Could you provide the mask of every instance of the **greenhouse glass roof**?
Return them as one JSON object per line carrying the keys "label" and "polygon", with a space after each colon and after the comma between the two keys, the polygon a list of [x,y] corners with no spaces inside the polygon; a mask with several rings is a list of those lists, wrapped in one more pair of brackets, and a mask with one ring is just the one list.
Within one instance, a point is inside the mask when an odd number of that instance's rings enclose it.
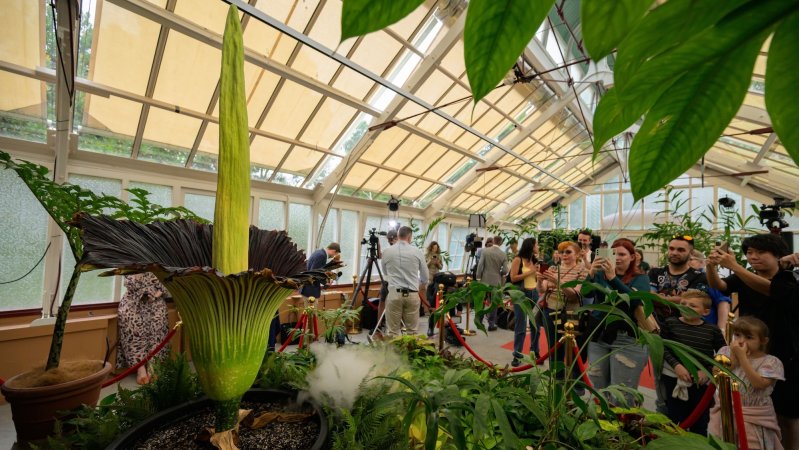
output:
{"label": "greenhouse glass roof", "polygon": [[[601,173],[626,171],[626,154],[634,128],[609,144],[595,161],[591,159],[592,113],[600,96],[612,85],[613,56],[598,63],[587,63],[581,44],[578,1],[568,0],[550,15],[517,63],[521,75],[542,74],[522,83],[514,72],[482,101],[473,104],[464,65],[462,34],[466,1],[428,1],[404,19],[386,29],[340,43],[340,0],[249,0],[259,17],[242,14],[253,179],[305,189],[317,201],[336,188],[339,195],[384,201],[392,196],[429,212],[489,213],[492,217],[513,220],[543,211],[555,200],[592,184]],[[17,141],[48,143],[48,129],[71,131],[70,144],[79,152],[90,152],[214,172],[217,158],[220,46],[227,3],[219,0],[85,0],[81,1],[73,86],[55,88],[58,72],[71,63],[58,57],[59,39],[68,39],[70,31],[54,20],[49,0],[3,0],[0,18],[0,134],[6,147]],[[704,159],[705,167],[723,174],[769,171],[734,179],[738,184],[793,198],[799,171],[771,129],[763,98],[766,52],[761,52],[744,106]],[[74,98],[73,109],[66,114],[55,106],[61,88]],[[262,23],[261,17],[271,18],[273,25]]]}

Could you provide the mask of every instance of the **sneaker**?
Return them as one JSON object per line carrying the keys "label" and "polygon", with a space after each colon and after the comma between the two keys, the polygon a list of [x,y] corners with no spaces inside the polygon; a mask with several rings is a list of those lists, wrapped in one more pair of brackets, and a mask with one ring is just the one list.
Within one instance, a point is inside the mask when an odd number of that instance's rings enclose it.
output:
{"label": "sneaker", "polygon": [[497,326],[495,325],[489,325],[488,330],[489,331],[495,331],[497,330]]}

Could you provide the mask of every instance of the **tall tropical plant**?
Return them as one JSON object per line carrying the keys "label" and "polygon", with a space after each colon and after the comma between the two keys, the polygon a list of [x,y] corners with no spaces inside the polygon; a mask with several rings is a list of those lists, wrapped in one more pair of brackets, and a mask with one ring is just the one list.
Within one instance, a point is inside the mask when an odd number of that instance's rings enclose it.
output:
{"label": "tall tropical plant", "polygon": [[233,431],[238,423],[240,398],[256,379],[264,354],[271,320],[286,297],[301,285],[325,280],[340,263],[334,260],[321,270],[305,271],[305,256],[283,231],[264,231],[248,225],[249,180],[250,174],[246,100],[244,92],[242,35],[237,8],[231,5],[227,16],[223,42],[220,88],[220,151],[214,226],[184,220],[146,225],[81,214],[76,222],[83,231],[85,251],[80,263],[82,270],[113,268],[108,274],[122,274],[148,271],[154,273],[172,294],[191,344],[193,360],[204,392],[216,404],[215,435],[212,439],[219,447],[234,448]]}
{"label": "tall tropical plant", "polygon": [[694,214],[701,216],[698,208],[688,211],[687,209],[688,199],[683,198],[686,191],[669,188],[660,193],[654,203],[662,206],[661,210],[655,213],[655,220],[650,229],[642,235],[637,244],[644,248],[655,249],[659,251],[659,260],[662,265],[667,263],[668,246],[674,236],[692,236],[695,249],[706,254],[713,248],[714,238],[710,229],[706,224],[694,218]]}
{"label": "tall tropical plant", "polygon": [[[56,183],[48,177],[48,168],[26,161],[14,161],[8,153],[0,151],[0,168],[13,170],[27,186],[51,218],[63,232],[75,261],[80,261],[84,250],[79,230],[71,220],[78,212],[91,215],[107,214],[117,219],[127,219],[147,223],[181,218],[204,221],[184,207],[163,207],[149,201],[147,191],[142,189],[127,189],[131,196],[129,203],[124,202],[117,197],[98,194],[70,183]],[[82,273],[78,263],[72,269],[69,281],[58,310],[45,370],[55,369],[59,366],[65,328],[71,304]]]}

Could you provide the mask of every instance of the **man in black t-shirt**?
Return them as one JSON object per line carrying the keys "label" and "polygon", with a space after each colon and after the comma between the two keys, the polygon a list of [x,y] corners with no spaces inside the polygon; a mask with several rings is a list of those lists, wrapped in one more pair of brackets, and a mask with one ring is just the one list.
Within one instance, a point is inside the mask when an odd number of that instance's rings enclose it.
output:
{"label": "man in black t-shirt", "polygon": [[[669,243],[668,250],[668,263],[665,267],[653,268],[648,272],[651,290],[662,298],[675,304],[680,304],[681,294],[689,289],[694,289],[705,287],[707,283],[705,274],[690,267],[688,263],[692,252],[694,248],[692,235],[675,235]],[[661,382],[661,373],[655,373],[656,391],[656,411],[663,414],[667,413],[666,399],[670,393],[666,391],[666,384]],[[680,316],[679,310],[660,303],[655,303],[655,317],[662,328],[667,318]]]}
{"label": "man in black t-shirt", "polygon": [[[674,235],[668,246],[668,264],[664,267],[650,269],[648,273],[650,281],[651,290],[656,293],[662,298],[676,304],[680,304],[680,295],[688,289],[698,289],[707,285],[707,280],[705,274],[689,266],[690,255],[694,248],[692,237],[687,235]],[[663,322],[666,317],[679,317],[679,310],[660,304],[655,304],[656,317],[659,323]]]}

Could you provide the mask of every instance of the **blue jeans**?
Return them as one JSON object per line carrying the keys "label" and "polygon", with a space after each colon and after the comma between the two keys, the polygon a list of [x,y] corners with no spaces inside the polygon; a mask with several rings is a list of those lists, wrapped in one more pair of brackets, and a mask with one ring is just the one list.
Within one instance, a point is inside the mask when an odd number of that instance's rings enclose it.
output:
{"label": "blue jeans", "polygon": [[[539,326],[533,318],[528,318],[519,305],[514,304],[514,329],[513,354],[514,358],[521,358],[524,356],[523,349],[526,333],[528,322],[531,330],[531,353],[538,356],[539,350],[538,342],[539,338]],[[533,306],[537,302],[538,294],[537,290],[524,290],[526,296],[531,301]]]}
{"label": "blue jeans", "polygon": [[[637,389],[641,373],[648,360],[648,348],[639,344],[636,339],[621,330],[611,345],[601,341],[589,343],[588,356],[590,366],[588,374],[595,389],[605,388],[611,385],[622,385],[632,389]],[[611,352],[618,350],[614,355],[608,356]],[[633,399],[628,398],[628,402]]]}

